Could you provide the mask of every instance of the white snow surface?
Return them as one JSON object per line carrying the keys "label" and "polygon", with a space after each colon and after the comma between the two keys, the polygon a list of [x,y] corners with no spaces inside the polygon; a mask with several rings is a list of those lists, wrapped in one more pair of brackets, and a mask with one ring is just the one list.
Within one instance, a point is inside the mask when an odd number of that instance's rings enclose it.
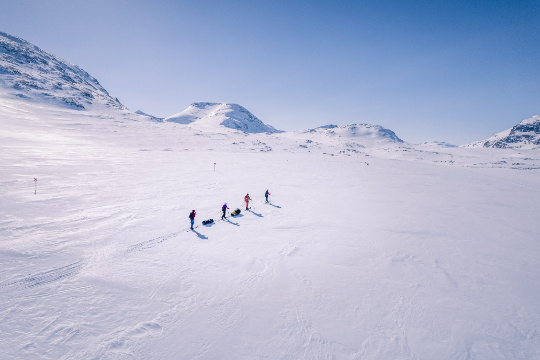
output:
{"label": "white snow surface", "polygon": [[[337,137],[325,142],[309,133],[252,134],[236,132],[204,131],[172,122],[157,123],[112,107],[90,112],[38,104],[0,93],[0,265],[0,355],[4,359],[540,359],[540,221],[540,151],[516,149],[423,148],[397,142],[372,142],[365,138]],[[253,198],[252,209],[219,222],[221,204],[243,209],[246,192]],[[188,212],[196,208],[196,229],[190,232]],[[271,204],[263,203],[266,188],[271,192]],[[217,221],[213,226],[200,225],[208,217]]]}
{"label": "white snow surface", "polygon": [[190,124],[190,128],[214,131],[217,125],[221,125],[227,128],[248,133],[275,133],[279,131],[269,125],[265,124],[245,108],[237,104],[203,102],[197,102],[190,105],[186,110],[168,117],[163,121],[174,122],[180,124]]}

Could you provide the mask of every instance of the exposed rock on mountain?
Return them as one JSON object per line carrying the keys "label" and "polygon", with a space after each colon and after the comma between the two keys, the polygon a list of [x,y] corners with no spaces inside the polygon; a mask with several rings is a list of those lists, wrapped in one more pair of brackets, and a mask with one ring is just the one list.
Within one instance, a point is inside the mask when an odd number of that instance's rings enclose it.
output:
{"label": "exposed rock on mountain", "polygon": [[528,119],[522,121],[515,126],[502,132],[497,133],[488,139],[465,145],[465,147],[475,147],[498,148],[540,148],[540,115],[536,115]]}

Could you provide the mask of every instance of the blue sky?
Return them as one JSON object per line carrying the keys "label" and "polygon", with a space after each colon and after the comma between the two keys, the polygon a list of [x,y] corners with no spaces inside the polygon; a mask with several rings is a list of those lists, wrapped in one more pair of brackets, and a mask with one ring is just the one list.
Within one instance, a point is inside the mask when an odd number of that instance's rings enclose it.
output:
{"label": "blue sky", "polygon": [[383,1],[229,1],[47,0],[0,0],[0,30],[22,38],[86,70],[127,107],[163,117],[179,112],[195,101],[231,102],[241,104],[265,122],[283,130],[298,130],[329,124],[369,123],[382,125],[394,131],[404,140],[414,142],[438,140],[461,144],[486,138],[540,112],[540,1]]}

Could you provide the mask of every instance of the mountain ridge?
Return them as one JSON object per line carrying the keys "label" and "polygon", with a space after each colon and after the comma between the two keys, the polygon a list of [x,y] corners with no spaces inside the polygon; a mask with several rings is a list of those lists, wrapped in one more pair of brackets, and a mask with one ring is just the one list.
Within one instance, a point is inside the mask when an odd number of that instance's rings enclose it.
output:
{"label": "mountain ridge", "polygon": [[[194,102],[186,110],[163,119],[141,112],[131,112],[116,98],[111,96],[94,77],[81,68],[45,51],[23,39],[0,31],[0,90],[13,97],[30,102],[44,102],[77,110],[82,110],[102,107],[128,111],[150,121],[159,122],[172,122],[207,131],[222,131],[223,127],[246,133],[265,133],[272,134],[284,132],[264,123],[244,107],[234,103],[204,102]],[[495,134],[488,139],[474,142],[460,147],[482,148],[540,148],[540,115],[534,115],[511,128]],[[299,131],[294,133],[318,134],[329,139],[350,138],[362,138],[400,143],[404,143],[394,132],[379,125],[361,124],[327,125],[312,129]],[[444,142],[430,142],[422,145],[431,144],[449,148]]]}

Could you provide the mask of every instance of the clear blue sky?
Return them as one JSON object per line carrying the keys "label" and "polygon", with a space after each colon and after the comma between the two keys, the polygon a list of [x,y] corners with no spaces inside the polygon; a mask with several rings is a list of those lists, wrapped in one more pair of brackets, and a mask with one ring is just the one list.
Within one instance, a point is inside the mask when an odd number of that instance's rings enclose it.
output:
{"label": "clear blue sky", "polygon": [[283,130],[305,129],[327,124],[372,123],[389,128],[406,141],[415,142],[438,140],[461,144],[486,138],[540,112],[540,0],[532,1],[442,1],[436,0],[414,1],[289,1],[230,1],[48,0],[0,0],[0,30],[22,38],[86,70],[127,107],[163,117],[182,111],[193,101],[231,102],[241,104],[265,122]]}

